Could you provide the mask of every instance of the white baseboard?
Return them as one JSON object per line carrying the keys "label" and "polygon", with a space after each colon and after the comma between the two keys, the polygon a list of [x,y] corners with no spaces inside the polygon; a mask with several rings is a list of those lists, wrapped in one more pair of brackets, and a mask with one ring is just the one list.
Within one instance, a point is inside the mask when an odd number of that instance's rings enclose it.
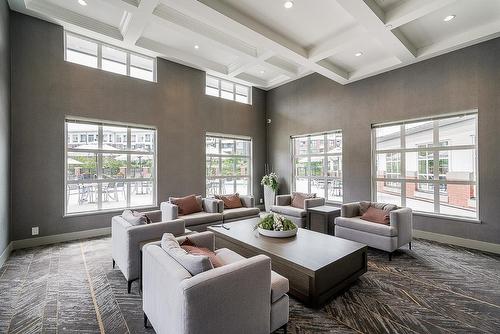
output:
{"label": "white baseboard", "polygon": [[420,238],[440,242],[442,243],[451,244],[468,248],[484,251],[497,254],[500,254],[500,244],[491,243],[475,240],[446,235],[430,232],[418,230],[413,230],[413,237]]}
{"label": "white baseboard", "polygon": [[13,244],[11,241],[4,250],[0,256],[0,267],[4,266],[3,265],[7,260],[10,255],[13,249]]}
{"label": "white baseboard", "polygon": [[102,228],[82,231],[67,233],[60,234],[48,236],[24,239],[20,240],[16,240],[12,242],[13,245],[12,250],[33,247],[62,242],[82,239],[100,236],[109,235],[111,234],[111,227],[106,228]]}

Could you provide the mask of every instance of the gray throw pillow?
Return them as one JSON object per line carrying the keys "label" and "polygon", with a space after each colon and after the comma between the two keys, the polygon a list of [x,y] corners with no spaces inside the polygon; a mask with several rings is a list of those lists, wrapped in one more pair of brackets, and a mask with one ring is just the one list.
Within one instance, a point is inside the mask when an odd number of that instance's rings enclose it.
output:
{"label": "gray throw pillow", "polygon": [[196,255],[190,254],[180,247],[180,245],[174,235],[170,233],[164,233],[161,242],[161,246],[164,251],[168,254],[189,272],[193,276],[208,270],[213,269],[213,266],[208,256]]}
{"label": "gray throw pillow", "polygon": [[145,224],[147,223],[147,220],[145,216],[136,214],[130,210],[124,210],[121,216],[124,220],[126,220],[129,224],[133,226]]}

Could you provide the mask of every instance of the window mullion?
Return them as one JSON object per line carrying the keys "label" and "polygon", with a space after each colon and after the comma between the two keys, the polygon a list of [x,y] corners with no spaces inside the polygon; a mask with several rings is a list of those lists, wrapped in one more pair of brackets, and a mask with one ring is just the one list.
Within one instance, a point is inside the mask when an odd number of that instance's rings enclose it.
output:
{"label": "window mullion", "polygon": [[[406,135],[405,126],[403,123],[400,128],[400,141],[402,152],[401,150],[400,157],[400,175],[403,180],[406,180],[406,155],[403,150],[406,148]],[[406,181],[404,181],[400,184],[401,190],[401,206],[404,207],[406,206]]]}
{"label": "window mullion", "polygon": [[[439,172],[439,150],[435,150],[433,153],[433,164],[434,162],[433,171],[433,177],[434,207],[434,213],[440,213],[440,195]],[[433,146],[438,149],[439,146],[439,121],[435,120],[433,122]]]}

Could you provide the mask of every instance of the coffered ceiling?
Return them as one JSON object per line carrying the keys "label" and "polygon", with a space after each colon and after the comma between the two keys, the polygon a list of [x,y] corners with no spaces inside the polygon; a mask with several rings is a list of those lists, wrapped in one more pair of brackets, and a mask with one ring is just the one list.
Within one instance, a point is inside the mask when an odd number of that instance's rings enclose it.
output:
{"label": "coffered ceiling", "polygon": [[[68,30],[134,51],[167,59],[206,71],[211,74],[265,89],[270,89],[314,72],[318,73],[342,85],[500,36],[500,0],[292,0],[292,8],[284,8],[286,0],[9,0],[11,9],[62,25]],[[448,16],[453,18],[447,21],[443,20]]]}

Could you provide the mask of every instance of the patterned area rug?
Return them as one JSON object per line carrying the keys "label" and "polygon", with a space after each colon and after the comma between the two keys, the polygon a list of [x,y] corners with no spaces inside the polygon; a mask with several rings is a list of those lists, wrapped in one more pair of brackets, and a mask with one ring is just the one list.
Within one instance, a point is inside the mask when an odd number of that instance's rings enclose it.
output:
{"label": "patterned area rug", "polygon": [[[321,309],[310,309],[291,298],[288,333],[500,333],[500,256],[416,239],[411,250],[399,250],[390,263],[386,254],[376,250],[369,249],[369,270],[346,292]],[[0,271],[0,333],[154,333],[153,329],[145,329],[142,324],[142,308],[138,285],[134,283],[132,293],[127,295],[127,284],[119,269],[112,269],[110,237],[64,243],[15,251]]]}

